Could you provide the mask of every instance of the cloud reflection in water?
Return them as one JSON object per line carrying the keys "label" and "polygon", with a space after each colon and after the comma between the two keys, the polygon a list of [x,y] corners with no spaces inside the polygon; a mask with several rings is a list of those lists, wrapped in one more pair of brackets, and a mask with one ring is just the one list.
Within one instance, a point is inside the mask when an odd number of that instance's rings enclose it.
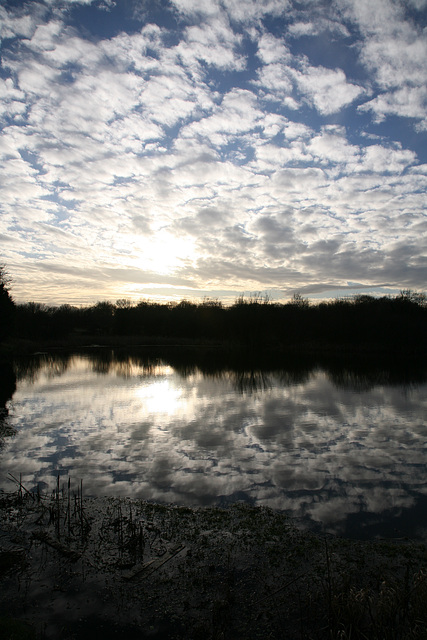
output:
{"label": "cloud reflection in water", "polygon": [[242,499],[280,509],[288,509],[296,516],[335,532],[347,533],[350,516],[364,517],[413,509],[426,493],[426,382],[413,386],[380,383],[362,389],[348,382],[340,385],[331,373],[317,368],[300,377],[279,370],[261,374],[225,370],[208,374],[195,367],[184,370],[159,361],[152,362],[135,359],[102,361],[86,356],[74,356],[61,368],[53,358],[40,361],[35,371],[21,373],[10,407],[10,421],[17,432],[1,451],[2,486],[7,486],[6,473],[22,474],[28,487],[44,481],[52,487],[55,474],[70,475],[77,483],[82,477],[87,495],[123,495],[196,506]]}

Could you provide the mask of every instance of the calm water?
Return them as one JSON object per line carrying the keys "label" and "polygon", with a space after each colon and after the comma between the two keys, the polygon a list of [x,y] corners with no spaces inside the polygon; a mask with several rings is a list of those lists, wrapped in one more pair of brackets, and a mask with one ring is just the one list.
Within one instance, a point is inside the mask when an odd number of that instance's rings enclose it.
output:
{"label": "calm water", "polygon": [[239,500],[288,511],[303,525],[348,536],[367,537],[378,535],[422,535],[427,529],[427,376],[424,371],[400,376],[386,368],[355,370],[347,366],[325,367],[311,363],[268,368],[198,362],[175,357],[131,356],[104,352],[59,357],[40,355],[16,366],[16,390],[8,404],[9,417],[5,420],[14,433],[4,437],[0,457],[0,487],[11,490],[8,472],[21,477],[26,488],[52,489],[59,473],[64,483],[69,475],[76,488],[82,478],[86,495],[119,495],[187,505],[225,504]]}

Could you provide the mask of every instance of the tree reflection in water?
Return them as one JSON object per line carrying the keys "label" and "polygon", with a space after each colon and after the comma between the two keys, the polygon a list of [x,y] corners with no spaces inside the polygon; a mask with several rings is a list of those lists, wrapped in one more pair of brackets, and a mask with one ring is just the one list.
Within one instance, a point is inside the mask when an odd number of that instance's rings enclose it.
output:
{"label": "tree reflection in water", "polygon": [[12,398],[16,390],[16,377],[12,365],[8,362],[0,362],[0,449],[3,447],[7,438],[15,434],[16,430],[13,428],[8,419],[9,414],[8,403]]}

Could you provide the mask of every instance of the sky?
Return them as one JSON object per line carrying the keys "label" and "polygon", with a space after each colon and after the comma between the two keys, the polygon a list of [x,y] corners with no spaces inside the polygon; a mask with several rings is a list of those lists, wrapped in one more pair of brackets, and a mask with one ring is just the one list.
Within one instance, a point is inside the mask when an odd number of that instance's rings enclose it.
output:
{"label": "sky", "polygon": [[227,303],[242,295],[261,294],[282,302],[297,293],[314,300],[361,294],[394,295],[404,288],[425,291],[427,270],[427,0],[0,0],[1,65],[0,70],[0,258],[13,280],[11,292],[16,302],[85,305],[104,300],[171,300],[215,298]]}

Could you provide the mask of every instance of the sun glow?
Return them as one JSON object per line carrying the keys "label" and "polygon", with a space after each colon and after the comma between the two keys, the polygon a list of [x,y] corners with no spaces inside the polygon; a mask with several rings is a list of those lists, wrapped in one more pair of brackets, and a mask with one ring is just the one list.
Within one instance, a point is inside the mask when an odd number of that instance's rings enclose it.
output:
{"label": "sun glow", "polygon": [[160,231],[152,237],[146,238],[136,237],[133,241],[135,260],[139,268],[159,274],[171,274],[178,268],[194,258],[194,241],[187,237],[177,237],[166,231]]}

